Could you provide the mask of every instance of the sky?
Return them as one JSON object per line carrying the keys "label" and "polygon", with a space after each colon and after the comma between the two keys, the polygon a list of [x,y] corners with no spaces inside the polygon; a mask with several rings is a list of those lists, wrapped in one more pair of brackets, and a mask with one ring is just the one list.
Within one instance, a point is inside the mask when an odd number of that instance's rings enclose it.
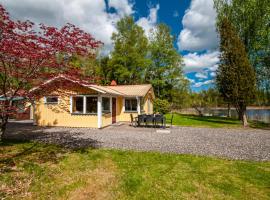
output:
{"label": "sky", "polygon": [[216,13],[213,7],[213,0],[0,0],[0,2],[7,10],[13,19],[26,20],[30,20],[36,23],[44,23],[51,26],[60,27],[69,22],[92,34],[97,40],[101,40],[104,44],[103,51],[104,54],[109,54],[113,47],[111,37],[112,33],[116,31],[116,23],[123,17],[127,15],[134,16],[136,23],[145,30],[146,35],[149,35],[149,31],[158,23],[165,23],[171,28],[171,32],[175,37],[175,47],[182,56],[185,65],[183,69],[185,77],[190,81],[192,91],[198,91],[203,90],[213,86],[217,68],[218,68],[219,57],[218,44],[219,42],[215,27],[216,17]]}

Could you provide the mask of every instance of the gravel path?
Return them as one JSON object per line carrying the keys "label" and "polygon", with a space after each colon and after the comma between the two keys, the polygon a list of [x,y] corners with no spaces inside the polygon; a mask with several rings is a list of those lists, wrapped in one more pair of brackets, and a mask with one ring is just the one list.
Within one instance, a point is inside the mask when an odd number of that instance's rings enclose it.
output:
{"label": "gravel path", "polygon": [[62,128],[58,127],[44,128],[33,126],[29,123],[25,122],[11,122],[8,128],[8,137],[13,137],[40,141],[48,143],[56,143],[67,147],[74,148],[86,147],[91,146],[96,148],[100,147],[122,149],[128,149],[144,151],[150,151],[169,152],[185,154],[206,155],[234,159],[254,160],[263,161],[270,161],[270,130],[246,129],[229,129],[207,128],[179,127],[174,127],[165,131],[151,128],[134,128],[127,125],[111,126],[101,130],[85,128]]}

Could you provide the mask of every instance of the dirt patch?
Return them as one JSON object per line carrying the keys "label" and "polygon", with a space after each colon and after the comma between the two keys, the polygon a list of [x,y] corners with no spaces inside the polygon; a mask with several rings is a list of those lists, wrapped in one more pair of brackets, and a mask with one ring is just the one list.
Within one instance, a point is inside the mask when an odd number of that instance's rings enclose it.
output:
{"label": "dirt patch", "polygon": [[116,175],[117,173],[116,174],[117,169],[114,163],[110,160],[106,160],[106,161],[100,163],[95,170],[91,171],[87,176],[86,185],[73,191],[68,195],[68,199],[85,200],[85,199],[106,200],[115,199],[115,195],[114,190],[118,182]]}
{"label": "dirt patch", "polygon": [[[31,197],[31,193],[29,192],[30,184],[32,183],[33,179],[32,175],[31,177],[27,176],[21,172],[19,171],[13,173],[12,183],[8,184],[4,182],[1,183],[0,190],[0,199],[5,199],[5,197],[12,197],[16,196],[18,199],[29,198]],[[15,169],[13,170],[15,171]]]}

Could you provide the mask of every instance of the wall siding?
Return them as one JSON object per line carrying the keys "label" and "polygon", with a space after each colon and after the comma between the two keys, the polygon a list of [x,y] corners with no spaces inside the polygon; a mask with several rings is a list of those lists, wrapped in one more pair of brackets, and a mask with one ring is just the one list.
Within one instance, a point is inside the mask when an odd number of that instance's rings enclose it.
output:
{"label": "wall siding", "polygon": [[[53,91],[47,94],[47,96],[51,95],[55,95],[59,96],[59,104],[56,105],[52,104],[44,104],[44,98],[41,98],[36,102],[35,117],[38,126],[52,126],[75,127],[85,127],[98,128],[98,121],[97,114],[91,115],[86,115],[70,114],[70,96],[76,96],[74,95],[85,94],[83,95],[90,94],[98,94],[95,91],[88,89],[77,87],[71,90],[66,88],[58,89],[57,91]],[[139,114],[136,112],[128,113],[130,112],[124,112],[123,101],[124,97],[116,97],[116,122],[124,121],[129,122],[130,120],[130,113],[135,117]],[[153,114],[153,97],[149,92],[143,99],[143,105],[142,107],[145,112],[141,111],[141,113]],[[110,125],[112,121],[111,113],[102,113],[102,127]],[[148,99],[150,99],[150,112],[148,112]]]}
{"label": "wall siding", "polygon": [[36,106],[36,111],[35,113],[37,124],[41,126],[54,126],[75,127],[88,127],[97,128],[97,115],[75,115],[70,113],[69,108],[69,98],[61,96],[59,100],[59,105],[48,104],[44,104],[44,99],[42,98],[39,100]]}

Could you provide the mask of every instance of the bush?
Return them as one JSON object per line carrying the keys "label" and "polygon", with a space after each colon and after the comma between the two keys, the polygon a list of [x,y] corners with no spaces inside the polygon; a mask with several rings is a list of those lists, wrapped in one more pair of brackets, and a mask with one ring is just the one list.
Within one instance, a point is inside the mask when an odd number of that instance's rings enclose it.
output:
{"label": "bush", "polygon": [[159,99],[155,99],[154,104],[154,112],[157,113],[165,114],[169,112],[170,112],[170,105],[168,101],[166,100]]}

